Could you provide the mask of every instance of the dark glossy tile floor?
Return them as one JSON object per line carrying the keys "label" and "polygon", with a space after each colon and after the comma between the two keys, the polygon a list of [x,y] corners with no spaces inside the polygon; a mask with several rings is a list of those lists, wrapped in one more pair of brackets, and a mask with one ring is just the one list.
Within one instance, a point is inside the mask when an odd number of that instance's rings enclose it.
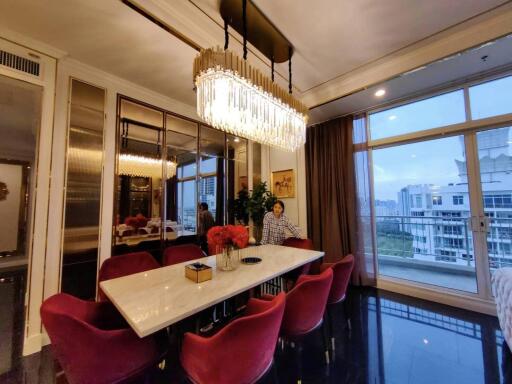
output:
{"label": "dark glossy tile floor", "polygon": [[[447,383],[512,383],[512,356],[502,337],[496,318],[374,289],[362,289],[352,288],[348,300],[352,329],[348,329],[342,306],[337,306],[334,311],[334,331],[336,342],[331,364],[325,365],[321,331],[316,331],[304,340],[301,363],[303,375],[302,383],[363,383],[367,384],[430,383],[440,384]],[[41,353],[23,358],[11,353],[12,361],[2,361],[0,366],[12,368],[0,376],[0,383],[55,383],[54,363],[50,348],[46,347]],[[294,383],[297,370],[296,350],[288,346],[276,353],[277,372],[280,383]],[[183,377],[173,358],[156,382],[160,383],[183,383]],[[0,300],[1,312],[12,310],[8,300]],[[260,383],[274,383],[274,376],[270,374],[262,379]],[[19,339],[15,337],[6,338],[2,327],[2,344]],[[1,359],[9,359],[4,353]],[[4,297],[5,292],[1,291],[0,297]]]}

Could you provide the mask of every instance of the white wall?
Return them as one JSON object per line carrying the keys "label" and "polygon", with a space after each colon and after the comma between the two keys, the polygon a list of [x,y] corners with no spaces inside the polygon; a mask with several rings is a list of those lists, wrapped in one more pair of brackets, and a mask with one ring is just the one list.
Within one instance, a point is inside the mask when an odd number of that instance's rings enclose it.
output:
{"label": "white wall", "polygon": [[294,198],[282,198],[285,205],[285,213],[295,225],[299,226],[302,234],[305,238],[307,235],[307,217],[306,194],[305,154],[304,146],[295,152],[289,152],[273,148],[266,146],[262,146],[262,181],[266,181],[270,189],[271,173],[274,171],[293,169],[295,174],[296,193]]}

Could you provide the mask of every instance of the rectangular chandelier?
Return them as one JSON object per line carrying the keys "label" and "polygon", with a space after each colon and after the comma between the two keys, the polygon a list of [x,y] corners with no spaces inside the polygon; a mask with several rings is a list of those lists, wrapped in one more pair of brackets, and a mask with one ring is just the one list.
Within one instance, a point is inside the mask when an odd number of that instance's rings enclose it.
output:
{"label": "rectangular chandelier", "polygon": [[249,139],[264,144],[290,151],[294,151],[305,143],[307,118],[307,108],[291,95],[231,51],[210,49],[202,50],[194,62],[194,80],[197,91],[197,112],[202,119],[213,127],[231,134]]}

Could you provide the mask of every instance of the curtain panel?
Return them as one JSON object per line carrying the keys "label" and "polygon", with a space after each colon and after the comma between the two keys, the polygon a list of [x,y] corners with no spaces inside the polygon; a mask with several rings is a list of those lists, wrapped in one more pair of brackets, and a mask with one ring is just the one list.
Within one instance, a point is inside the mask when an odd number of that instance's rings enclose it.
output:
{"label": "curtain panel", "polygon": [[374,272],[373,249],[368,250],[367,243],[369,233],[371,245],[371,222],[369,231],[364,236],[364,231],[368,231],[368,220],[363,224],[361,208],[361,197],[357,195],[368,191],[368,196],[362,199],[367,208],[369,200],[369,190],[361,189],[357,182],[367,182],[369,177],[361,178],[362,174],[368,176],[367,168],[363,173],[359,172],[360,162],[361,145],[353,142],[354,118],[351,116],[339,118],[308,128],[305,147],[306,155],[306,171],[308,232],[317,249],[322,249],[326,254],[325,259],[329,262],[337,261],[350,253],[354,254],[356,261],[353,276],[353,284],[374,285]]}

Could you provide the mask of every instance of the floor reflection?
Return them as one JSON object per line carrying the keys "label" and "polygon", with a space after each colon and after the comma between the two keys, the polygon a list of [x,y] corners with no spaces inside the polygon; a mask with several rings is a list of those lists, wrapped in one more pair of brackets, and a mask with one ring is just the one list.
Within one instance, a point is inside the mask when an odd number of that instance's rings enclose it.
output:
{"label": "floor reflection", "polygon": [[[334,313],[336,343],[332,362],[329,366],[325,365],[320,332],[315,332],[305,340],[302,357],[303,383],[358,383],[362,384],[445,383],[512,383],[512,355],[504,340],[496,318],[375,289],[352,289],[347,301],[350,307],[352,328],[349,332],[341,305]],[[10,364],[13,368],[9,374],[0,376],[0,382],[17,383],[55,383],[54,363],[49,348],[44,348],[43,353],[24,358],[13,358],[10,362],[2,361],[2,367]],[[289,347],[275,354],[280,383],[291,383],[296,362],[294,350]],[[166,370],[157,381],[163,383],[183,383],[183,377],[175,358],[168,362]],[[274,383],[270,375],[261,380],[262,383]],[[9,309],[2,307],[2,312]]]}

